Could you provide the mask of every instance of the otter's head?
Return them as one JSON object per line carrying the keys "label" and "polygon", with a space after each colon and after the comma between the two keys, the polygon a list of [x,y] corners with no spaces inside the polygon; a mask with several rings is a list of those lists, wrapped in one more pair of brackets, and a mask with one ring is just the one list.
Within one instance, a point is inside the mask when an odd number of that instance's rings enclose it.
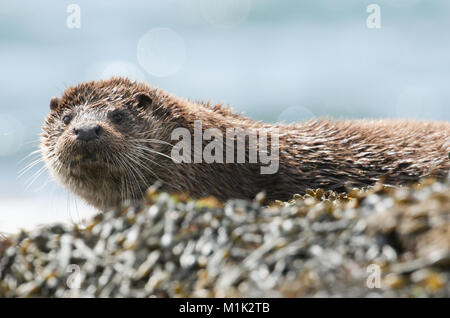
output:
{"label": "otter's head", "polygon": [[114,78],[106,81],[96,81],[84,83],[68,88],[61,97],[54,97],[50,103],[50,112],[45,121],[41,138],[41,148],[46,164],[54,176],[70,190],[83,197],[86,201],[102,210],[110,208],[125,199],[135,199],[142,195],[146,188],[156,181],[155,166],[162,159],[155,154],[161,153],[164,142],[151,142],[159,138],[155,134],[161,129],[153,116],[151,109],[157,100],[162,98],[156,89],[150,89],[146,84],[139,84],[123,78]]}

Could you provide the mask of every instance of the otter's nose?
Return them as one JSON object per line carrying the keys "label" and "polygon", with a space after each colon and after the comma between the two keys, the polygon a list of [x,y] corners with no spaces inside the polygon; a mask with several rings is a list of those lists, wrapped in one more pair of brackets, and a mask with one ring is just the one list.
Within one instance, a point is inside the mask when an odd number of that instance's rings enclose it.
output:
{"label": "otter's nose", "polygon": [[98,139],[101,133],[102,133],[102,129],[101,126],[97,125],[84,125],[86,126],[78,127],[73,129],[73,132],[78,140],[89,141],[96,139]]}

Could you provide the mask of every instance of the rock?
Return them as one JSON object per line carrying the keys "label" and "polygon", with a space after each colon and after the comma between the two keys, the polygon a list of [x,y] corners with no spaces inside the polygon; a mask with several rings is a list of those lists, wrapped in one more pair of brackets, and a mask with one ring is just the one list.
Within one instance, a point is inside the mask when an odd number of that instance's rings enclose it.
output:
{"label": "rock", "polygon": [[[82,227],[55,225],[0,238],[0,297],[243,297],[381,297],[450,297],[450,181],[440,182],[434,180],[398,189],[379,185],[365,189],[354,189],[347,193],[309,189],[305,195],[298,194],[287,202],[266,203],[263,192],[252,201],[233,200],[223,203],[211,197],[196,201],[183,196],[172,196],[166,193],[159,193],[156,186],[147,191],[145,199],[138,204],[125,203],[116,210],[97,215]],[[381,288],[368,287],[368,276],[378,272]]]}

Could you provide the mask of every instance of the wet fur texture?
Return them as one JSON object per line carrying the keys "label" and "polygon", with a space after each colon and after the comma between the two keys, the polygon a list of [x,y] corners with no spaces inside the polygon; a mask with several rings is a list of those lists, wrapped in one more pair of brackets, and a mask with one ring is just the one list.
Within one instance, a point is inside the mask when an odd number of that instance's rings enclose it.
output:
{"label": "wet fur texture", "polygon": [[[125,199],[139,199],[150,185],[159,179],[162,183],[162,189],[171,192],[186,193],[193,197],[215,196],[220,199],[239,198],[252,199],[259,191],[265,191],[269,200],[286,200],[296,193],[304,193],[307,188],[320,188],[342,191],[348,186],[360,187],[370,185],[383,177],[387,183],[395,185],[405,184],[426,176],[444,178],[449,174],[450,123],[403,120],[339,120],[319,119],[293,125],[273,125],[255,121],[234,113],[227,107],[177,98],[159,89],[123,78],[113,78],[109,80],[87,82],[68,88],[61,97],[52,99],[51,110],[44,124],[41,139],[41,147],[47,165],[55,177],[70,190],[101,210],[111,209]],[[189,129],[193,135],[194,120],[202,120],[203,129],[218,128],[225,134],[225,129],[239,127],[248,130],[258,128],[279,129],[280,154],[278,173],[270,175],[261,175],[259,164],[202,163],[176,164],[169,157],[172,146],[178,142],[171,140],[171,133],[175,128],[182,127]],[[73,128],[86,122],[99,124],[104,131],[98,140],[82,143],[74,138]],[[112,122],[111,115],[120,111],[125,119],[119,124]],[[66,126],[63,122],[64,116],[71,116],[71,121]]]}

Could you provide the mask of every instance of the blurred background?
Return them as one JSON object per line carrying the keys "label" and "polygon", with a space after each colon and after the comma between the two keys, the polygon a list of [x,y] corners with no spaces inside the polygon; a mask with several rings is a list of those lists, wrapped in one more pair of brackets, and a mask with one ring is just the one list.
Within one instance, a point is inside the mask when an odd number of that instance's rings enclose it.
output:
{"label": "blurred background", "polygon": [[[450,120],[450,0],[317,0],[313,1],[257,0],[72,1],[22,1],[2,0],[0,4],[0,232],[9,232],[47,222],[62,221],[77,223],[95,211],[51,180],[41,163],[19,177],[19,172],[40,155],[25,157],[38,147],[40,127],[49,109],[50,98],[63,92],[65,88],[79,82],[122,75],[160,87],[179,96],[230,104],[236,110],[252,118],[269,122],[306,120],[314,116],[329,116],[337,118],[409,118]],[[381,28],[368,28],[366,22],[368,17],[367,6],[373,3],[380,6]],[[80,10],[80,28],[70,28],[74,23],[71,4],[76,4]]]}

